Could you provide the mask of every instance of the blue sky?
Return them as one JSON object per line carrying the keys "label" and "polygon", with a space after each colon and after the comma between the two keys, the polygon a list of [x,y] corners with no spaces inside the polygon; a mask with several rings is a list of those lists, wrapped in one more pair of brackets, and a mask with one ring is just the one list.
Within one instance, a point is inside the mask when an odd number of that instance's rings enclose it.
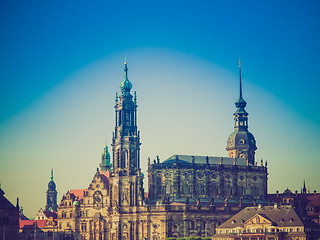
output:
{"label": "blue sky", "polygon": [[[0,1],[0,52],[0,101],[1,106],[0,119],[0,181],[7,197],[13,201],[19,195],[26,212],[32,217],[37,209],[44,206],[46,186],[50,178],[50,169],[54,166],[59,198],[69,189],[87,187],[99,162],[104,143],[110,144],[113,127],[113,103],[115,94],[123,77],[123,59],[128,58],[129,77],[138,93],[139,107],[139,126],[142,137],[142,158],[159,156],[163,159],[177,153],[219,156],[226,155],[225,147],[227,138],[233,129],[234,102],[237,98],[238,89],[238,58],[242,59],[244,86],[244,98],[248,102],[249,128],[256,138],[258,147],[257,158],[267,159],[269,168],[269,191],[290,189],[299,191],[304,178],[311,189],[319,191],[319,147],[318,138],[320,131],[319,95],[320,29],[319,1],[197,1],[122,1],[118,3],[105,1]],[[32,199],[31,192],[37,195],[37,200]]]}

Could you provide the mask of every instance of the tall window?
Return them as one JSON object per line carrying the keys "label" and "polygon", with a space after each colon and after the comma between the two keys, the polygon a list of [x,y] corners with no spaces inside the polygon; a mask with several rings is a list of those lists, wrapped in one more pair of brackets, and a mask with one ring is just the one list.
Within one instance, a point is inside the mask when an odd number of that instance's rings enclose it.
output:
{"label": "tall window", "polygon": [[81,225],[81,230],[82,232],[86,232],[87,230],[87,223],[86,222],[82,222]]}
{"label": "tall window", "polygon": [[172,189],[171,182],[167,182],[166,185],[166,189],[165,187],[166,194],[171,194],[172,193]]}

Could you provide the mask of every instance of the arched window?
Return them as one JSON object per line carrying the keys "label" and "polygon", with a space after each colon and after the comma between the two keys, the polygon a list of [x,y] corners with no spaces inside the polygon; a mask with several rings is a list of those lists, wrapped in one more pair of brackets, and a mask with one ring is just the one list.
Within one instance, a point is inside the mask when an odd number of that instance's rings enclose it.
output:
{"label": "arched window", "polygon": [[130,204],[131,206],[134,205],[134,184],[132,183],[130,183]]}
{"label": "arched window", "polygon": [[183,194],[190,194],[190,189],[188,185],[186,184],[185,183],[183,190]]}
{"label": "arched window", "polygon": [[172,192],[172,187],[171,182],[167,182],[166,184],[165,191],[166,194],[171,194]]}
{"label": "arched window", "polygon": [[128,161],[129,163],[129,156],[128,151],[127,149],[124,153],[123,166],[123,168],[126,168],[127,166]]}
{"label": "arched window", "polygon": [[253,186],[251,190],[251,194],[254,196],[260,195],[259,194],[259,188],[257,186]]}
{"label": "arched window", "polygon": [[203,195],[205,191],[204,185],[200,183],[201,184],[198,184],[197,188],[197,192],[199,195]]}
{"label": "arched window", "polygon": [[117,168],[121,167],[120,166],[120,152],[118,148],[116,155]]}
{"label": "arched window", "polygon": [[238,191],[240,196],[246,195],[245,194],[245,190],[244,186],[239,186]]}

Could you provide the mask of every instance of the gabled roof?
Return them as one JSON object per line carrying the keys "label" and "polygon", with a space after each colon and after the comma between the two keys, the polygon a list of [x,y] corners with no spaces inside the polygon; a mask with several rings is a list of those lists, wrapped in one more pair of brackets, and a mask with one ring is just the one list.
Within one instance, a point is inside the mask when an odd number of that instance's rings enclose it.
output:
{"label": "gabled roof", "polygon": [[277,207],[273,206],[267,206],[263,207],[248,207],[244,209],[234,216],[229,219],[224,223],[217,228],[228,228],[243,227],[246,222],[255,216],[259,215],[271,221],[274,226],[287,227],[300,226],[304,226],[301,220],[291,206],[281,206]]}
{"label": "gabled roof", "polygon": [[4,209],[9,209],[13,210],[17,208],[5,197],[4,198],[5,193],[0,187],[0,210],[1,208]]}
{"label": "gabled roof", "polygon": [[257,220],[258,218],[259,223],[270,224],[274,223],[264,214],[257,214],[255,215],[247,220],[247,221],[244,222],[245,226],[246,224],[250,224],[250,222],[253,222],[258,223]]}

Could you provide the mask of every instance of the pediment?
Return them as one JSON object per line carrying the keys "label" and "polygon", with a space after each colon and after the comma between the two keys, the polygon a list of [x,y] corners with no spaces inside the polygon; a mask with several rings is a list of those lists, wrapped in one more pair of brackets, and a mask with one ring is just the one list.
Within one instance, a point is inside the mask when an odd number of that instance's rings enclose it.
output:
{"label": "pediment", "polygon": [[272,225],[272,221],[266,216],[262,214],[257,214],[255,215],[249,219],[244,223],[245,225],[260,224],[267,224]]}

